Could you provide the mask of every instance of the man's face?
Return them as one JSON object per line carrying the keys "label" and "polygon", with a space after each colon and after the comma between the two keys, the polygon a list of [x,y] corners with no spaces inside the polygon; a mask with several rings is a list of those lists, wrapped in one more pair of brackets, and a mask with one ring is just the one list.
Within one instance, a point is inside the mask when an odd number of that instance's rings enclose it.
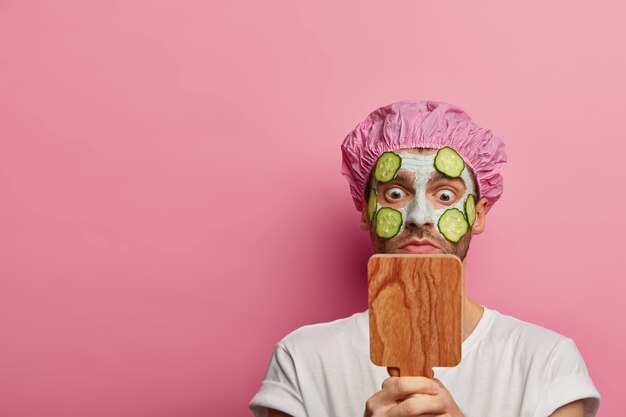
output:
{"label": "man's face", "polygon": [[[393,178],[385,181],[378,181],[372,173],[371,188],[376,192],[370,204],[370,211],[367,224],[375,253],[438,253],[453,254],[463,260],[466,256],[471,238],[471,225],[463,224],[468,230],[463,234],[463,228],[453,230],[461,230],[461,236],[455,243],[441,233],[441,225],[446,225],[450,214],[459,215],[456,219],[452,216],[452,225],[456,228],[456,222],[464,222],[468,218],[465,203],[470,195],[476,196],[473,180],[467,166],[456,178],[450,178],[435,168],[436,148],[419,151],[415,149],[404,149],[394,151],[401,159],[401,164]],[[391,220],[399,222],[399,230],[381,234],[383,215],[391,213],[398,217]],[[380,237],[394,234],[390,237]]]}

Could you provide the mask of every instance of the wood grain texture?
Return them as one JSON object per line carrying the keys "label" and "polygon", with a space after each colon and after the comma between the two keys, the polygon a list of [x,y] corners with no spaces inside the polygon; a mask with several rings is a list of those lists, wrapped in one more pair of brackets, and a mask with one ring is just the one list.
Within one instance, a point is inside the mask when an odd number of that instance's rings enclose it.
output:
{"label": "wood grain texture", "polygon": [[432,367],[446,367],[455,366],[460,363],[462,338],[461,330],[462,322],[462,279],[463,268],[460,260],[456,256],[439,254],[429,255],[407,255],[378,254],[372,256],[368,263],[368,297],[370,336],[370,356],[373,363],[380,366],[399,367],[401,376],[407,375],[433,377]]}

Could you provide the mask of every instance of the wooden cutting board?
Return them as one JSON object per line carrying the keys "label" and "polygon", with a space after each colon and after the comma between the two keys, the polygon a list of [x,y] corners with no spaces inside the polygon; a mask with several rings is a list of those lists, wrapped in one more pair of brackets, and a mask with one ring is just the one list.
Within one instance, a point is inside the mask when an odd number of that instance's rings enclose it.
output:
{"label": "wooden cutting board", "polygon": [[439,254],[426,255],[416,254],[375,254],[368,261],[368,298],[370,337],[370,356],[373,363],[379,366],[396,367],[400,369],[400,376],[422,376],[433,378],[432,367],[449,367],[458,365],[461,361],[462,291],[462,281],[463,267],[459,258],[453,255]]}

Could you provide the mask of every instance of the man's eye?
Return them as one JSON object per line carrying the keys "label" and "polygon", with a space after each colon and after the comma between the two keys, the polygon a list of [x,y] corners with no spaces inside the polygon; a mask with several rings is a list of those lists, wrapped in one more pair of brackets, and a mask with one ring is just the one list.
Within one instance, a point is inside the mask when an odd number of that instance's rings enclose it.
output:
{"label": "man's eye", "polygon": [[402,198],[406,196],[406,195],[405,191],[399,188],[396,187],[388,189],[385,193],[385,195],[388,199],[393,200],[397,200]]}
{"label": "man's eye", "polygon": [[455,196],[453,192],[449,190],[439,190],[441,191],[437,192],[437,197],[440,201],[445,202],[449,202],[453,200]]}

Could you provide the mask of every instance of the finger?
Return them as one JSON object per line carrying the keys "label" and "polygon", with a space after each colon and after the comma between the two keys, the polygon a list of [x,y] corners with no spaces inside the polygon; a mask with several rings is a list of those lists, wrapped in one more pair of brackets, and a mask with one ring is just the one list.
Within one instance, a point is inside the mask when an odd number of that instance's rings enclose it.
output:
{"label": "finger", "polygon": [[366,411],[365,416],[381,415],[385,415],[388,409],[396,404],[395,402],[389,403],[383,401],[383,391],[378,391],[369,398],[366,402]]}
{"label": "finger", "polygon": [[437,390],[440,391],[447,391],[447,389],[443,383],[438,379],[437,378],[433,378],[433,380],[436,384],[437,386]]}
{"label": "finger", "polygon": [[424,417],[423,414],[430,415],[432,414],[437,415],[443,413],[446,411],[445,405],[442,397],[437,395],[418,394],[401,402],[388,410],[387,415],[389,417],[402,417],[417,416]]}
{"label": "finger", "polygon": [[407,376],[405,377],[391,377],[384,380],[382,386],[381,397],[381,401],[385,403],[392,403],[403,399],[412,394],[420,394],[418,393],[434,395],[439,391],[439,387],[436,382],[428,378],[416,376],[417,377]]}
{"label": "finger", "polygon": [[400,372],[399,368],[395,367],[387,367],[388,374],[391,376],[394,376],[398,377],[400,376]]}

